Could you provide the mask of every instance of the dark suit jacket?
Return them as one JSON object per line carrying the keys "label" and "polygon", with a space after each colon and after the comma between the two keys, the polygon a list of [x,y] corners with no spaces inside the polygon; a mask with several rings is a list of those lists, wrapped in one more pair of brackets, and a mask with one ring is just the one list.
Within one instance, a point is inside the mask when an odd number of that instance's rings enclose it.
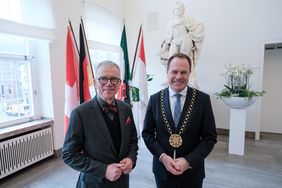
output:
{"label": "dark suit jacket", "polygon": [[128,187],[129,179],[129,175],[122,175],[120,179],[114,182],[110,182],[105,178],[106,166],[112,163],[119,163],[123,158],[128,157],[132,159],[134,166],[136,162],[138,146],[137,143],[137,134],[131,108],[128,104],[116,99],[121,129],[121,144],[120,151],[118,154],[115,148],[109,131],[98,103],[96,97],[88,102],[82,104],[72,111],[70,121],[62,151],[62,158],[64,162],[74,169],[81,172],[77,183],[77,187],[84,188],[88,187],[95,188],[124,188]]}
{"label": "dark suit jacket", "polygon": [[[192,113],[188,122],[188,125],[183,134],[181,134],[183,141],[182,145],[178,148],[176,150],[177,157],[184,157],[189,163],[192,168],[187,170],[179,177],[186,181],[202,181],[205,176],[204,165],[204,160],[212,150],[215,143],[217,135],[215,126],[215,122],[210,100],[208,95],[200,91],[196,90],[196,98]],[[169,143],[169,134],[166,126],[165,126],[160,107],[160,91],[150,97],[144,122],[144,127],[142,132],[142,136],[147,147],[153,155],[153,171],[156,177],[165,180],[168,176],[170,174],[159,160],[160,154],[165,153],[173,157],[174,148]],[[167,87],[164,91],[164,105],[165,113],[173,133],[178,132],[175,128],[169,102],[169,91]],[[188,87],[186,98],[180,119],[181,123],[192,98],[192,88]]]}

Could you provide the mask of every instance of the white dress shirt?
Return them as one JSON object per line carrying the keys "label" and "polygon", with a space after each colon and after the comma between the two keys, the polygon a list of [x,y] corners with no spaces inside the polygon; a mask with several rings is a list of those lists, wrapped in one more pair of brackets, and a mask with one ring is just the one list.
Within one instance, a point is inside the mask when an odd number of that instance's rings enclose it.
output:
{"label": "white dress shirt", "polygon": [[[169,87],[169,97],[170,107],[172,115],[173,117],[174,115],[174,107],[175,109],[176,96],[173,96],[177,93],[174,91]],[[184,87],[186,88],[177,94],[181,94],[180,100],[181,102],[181,112],[182,110],[184,105],[187,92],[188,87]],[[173,118],[174,120],[174,117]]]}

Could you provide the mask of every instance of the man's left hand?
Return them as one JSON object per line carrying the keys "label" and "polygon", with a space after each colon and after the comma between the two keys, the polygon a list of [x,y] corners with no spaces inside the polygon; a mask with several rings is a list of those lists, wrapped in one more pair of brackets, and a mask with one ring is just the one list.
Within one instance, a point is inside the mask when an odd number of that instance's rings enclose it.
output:
{"label": "man's left hand", "polygon": [[176,167],[177,171],[178,171],[182,173],[188,169],[191,168],[189,164],[185,158],[181,157],[176,159],[175,160],[175,161],[177,168]]}
{"label": "man's left hand", "polygon": [[120,161],[121,162],[119,163],[123,165],[119,168],[123,171],[124,174],[128,174],[132,171],[133,165],[133,163],[131,159],[127,157]]}

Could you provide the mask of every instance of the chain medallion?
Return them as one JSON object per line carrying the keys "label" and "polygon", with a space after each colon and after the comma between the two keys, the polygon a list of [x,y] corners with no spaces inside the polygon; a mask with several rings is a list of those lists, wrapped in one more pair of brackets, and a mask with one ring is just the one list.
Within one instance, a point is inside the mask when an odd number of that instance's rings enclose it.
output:
{"label": "chain medallion", "polygon": [[180,128],[178,133],[175,133],[173,134],[171,127],[169,124],[165,111],[164,106],[164,90],[161,91],[160,96],[161,113],[166,127],[170,135],[169,140],[170,145],[175,148],[177,148],[181,146],[183,141],[182,140],[181,134],[184,132],[188,125],[188,121],[191,115],[194,105],[196,97],[196,89],[193,88],[191,101],[187,110]]}

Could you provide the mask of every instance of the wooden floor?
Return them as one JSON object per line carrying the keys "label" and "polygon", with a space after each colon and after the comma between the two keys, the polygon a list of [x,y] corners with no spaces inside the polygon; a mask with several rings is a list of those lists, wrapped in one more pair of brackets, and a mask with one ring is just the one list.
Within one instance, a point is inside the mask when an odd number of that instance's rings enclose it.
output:
{"label": "wooden floor", "polygon": [[[206,160],[206,177],[204,181],[204,188],[278,188],[282,187],[282,135],[266,134],[262,134],[262,139],[258,141],[247,139],[245,147],[245,156],[229,155],[228,152],[228,137],[222,136],[218,136],[218,142],[213,151]],[[0,181],[0,188],[70,188],[75,187],[78,175],[78,173],[65,165],[61,159],[52,157],[5,178]],[[130,188],[155,188],[154,178],[151,169],[151,164],[152,156],[144,146],[141,142],[138,158],[137,165],[131,174],[130,181]]]}

